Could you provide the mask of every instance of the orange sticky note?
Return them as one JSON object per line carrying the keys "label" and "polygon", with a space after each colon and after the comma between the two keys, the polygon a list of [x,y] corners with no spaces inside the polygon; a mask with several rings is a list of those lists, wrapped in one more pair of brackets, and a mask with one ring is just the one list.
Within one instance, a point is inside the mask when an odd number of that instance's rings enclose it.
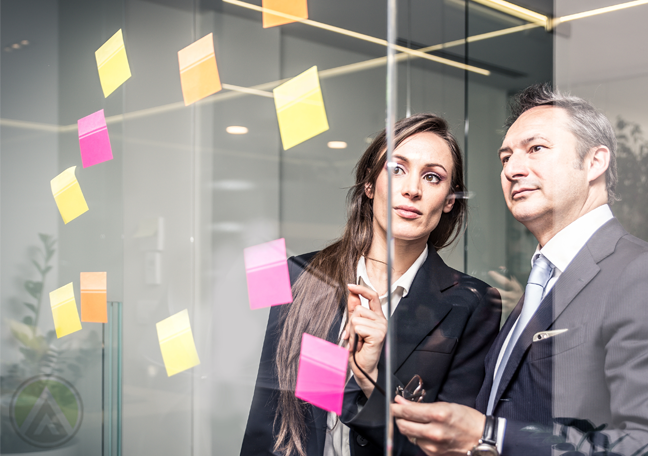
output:
{"label": "orange sticky note", "polygon": [[58,338],[62,337],[82,329],[74,295],[73,283],[70,283],[53,291],[49,294],[55,329]]}
{"label": "orange sticky note", "polygon": [[178,52],[179,65],[182,90],[184,101],[186,106],[215,93],[222,89],[214,52],[213,34],[211,33]]}
{"label": "orange sticky note", "polygon": [[86,322],[90,322],[107,323],[107,272],[80,272],[80,279],[81,303],[81,321]]}
{"label": "orange sticky note", "polygon": [[[263,0],[262,5],[264,9],[263,14],[263,28],[267,28],[299,21],[308,18],[307,0]],[[272,14],[270,11],[281,13],[284,15]]]}

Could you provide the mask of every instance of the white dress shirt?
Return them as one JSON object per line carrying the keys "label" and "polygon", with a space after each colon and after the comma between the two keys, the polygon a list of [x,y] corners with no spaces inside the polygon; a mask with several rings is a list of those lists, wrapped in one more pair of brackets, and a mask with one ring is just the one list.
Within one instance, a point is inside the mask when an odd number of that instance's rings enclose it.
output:
{"label": "white dress shirt", "polygon": [[[327,416],[327,429],[323,456],[350,456],[349,429],[347,426],[341,423],[337,415],[333,412],[329,412]],[[391,312],[393,314],[401,299],[408,294],[416,274],[427,258],[428,254],[428,248],[427,245],[421,254],[404,274],[392,284],[392,299]],[[365,257],[360,258],[357,267],[357,284],[362,285],[376,291],[374,287],[371,283],[367,271]],[[387,314],[387,292],[379,298],[384,316]],[[361,303],[363,307],[369,308],[369,304],[367,299],[360,296]],[[346,312],[342,320],[340,328],[340,334],[343,330],[346,323]],[[348,369],[350,379],[353,374],[351,369]]]}
{"label": "white dress shirt", "polygon": [[[576,220],[552,237],[543,248],[538,245],[531,261],[532,267],[536,258],[542,254],[553,264],[554,268],[553,274],[544,290],[542,298],[551,290],[560,276],[595,232],[613,217],[609,205],[605,204],[587,213]],[[493,375],[497,372],[503,355],[517,324],[517,320],[509,332],[500,352]]]}

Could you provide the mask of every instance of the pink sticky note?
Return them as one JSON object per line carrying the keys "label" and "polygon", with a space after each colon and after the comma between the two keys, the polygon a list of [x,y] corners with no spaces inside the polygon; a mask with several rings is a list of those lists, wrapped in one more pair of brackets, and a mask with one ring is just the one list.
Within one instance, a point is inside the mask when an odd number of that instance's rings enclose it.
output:
{"label": "pink sticky note", "polygon": [[291,303],[293,299],[292,294],[286,254],[285,240],[282,238],[277,240],[244,249],[244,258],[246,270],[249,301],[251,309],[255,309],[284,304]]}
{"label": "pink sticky note", "polygon": [[348,351],[344,348],[306,333],[302,337],[301,350],[296,385],[295,396],[325,410],[341,415],[348,362]]}
{"label": "pink sticky note", "polygon": [[90,115],[78,120],[78,130],[80,147],[83,166],[84,168],[113,159],[113,157],[107,127],[103,109]]}

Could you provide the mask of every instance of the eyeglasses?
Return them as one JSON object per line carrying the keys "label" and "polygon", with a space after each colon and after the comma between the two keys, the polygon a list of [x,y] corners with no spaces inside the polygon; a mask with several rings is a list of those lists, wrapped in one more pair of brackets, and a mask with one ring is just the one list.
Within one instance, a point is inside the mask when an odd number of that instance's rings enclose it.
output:
{"label": "eyeglasses", "polygon": [[[426,392],[423,388],[423,382],[421,378],[418,374],[415,374],[405,387],[398,385],[394,394],[401,396],[409,401],[416,402],[421,402],[425,396]],[[385,396],[385,390],[372,379],[358,364],[356,360],[356,355],[358,339],[357,335],[355,336],[353,346],[353,359],[354,363],[358,369],[372,384],[377,390]]]}

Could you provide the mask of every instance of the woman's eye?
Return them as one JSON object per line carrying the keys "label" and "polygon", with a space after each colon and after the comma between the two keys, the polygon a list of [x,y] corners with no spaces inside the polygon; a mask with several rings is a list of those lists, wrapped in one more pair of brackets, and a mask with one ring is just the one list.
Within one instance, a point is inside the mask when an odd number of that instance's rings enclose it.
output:
{"label": "woman's eye", "polygon": [[393,170],[393,174],[395,175],[399,175],[404,173],[404,170],[399,166],[395,166]]}
{"label": "woman's eye", "polygon": [[425,180],[431,183],[437,183],[441,181],[440,176],[436,175],[438,174],[431,173],[430,174],[426,174],[424,177]]}

